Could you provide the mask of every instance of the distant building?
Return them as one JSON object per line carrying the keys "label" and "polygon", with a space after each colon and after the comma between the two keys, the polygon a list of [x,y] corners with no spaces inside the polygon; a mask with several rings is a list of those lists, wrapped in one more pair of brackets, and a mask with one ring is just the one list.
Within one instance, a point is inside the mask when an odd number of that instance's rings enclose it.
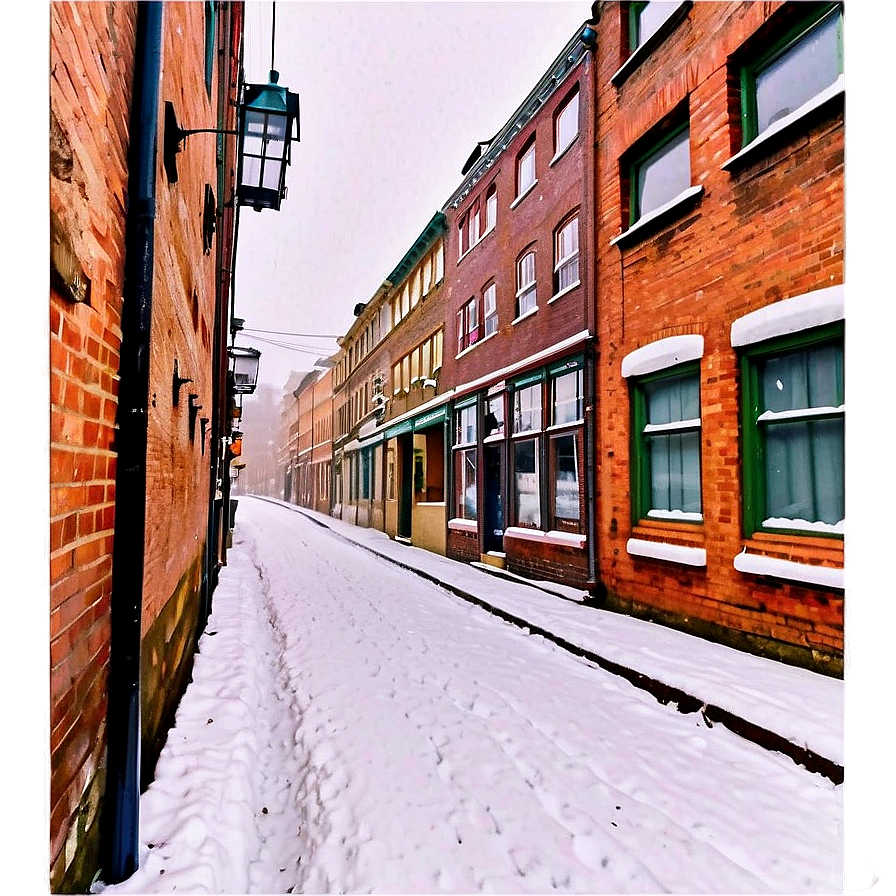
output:
{"label": "distant building", "polygon": [[839,673],[843,648],[844,405],[843,356],[844,292],[844,158],[843,5],[834,3],[595,3],[597,33],[595,118],[600,132],[595,164],[598,338],[598,488],[599,572],[611,606],[802,665]]}
{"label": "distant building", "polygon": [[525,575],[589,587],[594,586],[594,468],[593,391],[594,281],[592,273],[593,170],[592,58],[577,31],[498,134],[472,157],[464,178],[444,208],[447,222],[445,316],[451,326],[445,337],[444,382],[452,388],[447,553],[455,559],[486,562]]}

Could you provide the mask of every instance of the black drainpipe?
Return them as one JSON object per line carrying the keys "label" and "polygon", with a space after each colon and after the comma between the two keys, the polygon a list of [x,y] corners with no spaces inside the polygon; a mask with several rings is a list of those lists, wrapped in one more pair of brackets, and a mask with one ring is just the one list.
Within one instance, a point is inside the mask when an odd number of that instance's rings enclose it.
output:
{"label": "black drainpipe", "polygon": [[158,2],[138,3],[133,94],[131,111],[119,395],[116,442],[117,464],[111,606],[111,639],[107,728],[108,745],[106,789],[103,818],[103,880],[109,884],[120,883],[138,868],[141,714],[140,668],[146,514],[146,464],[148,417],[150,328],[152,313],[156,171],[161,58],[162,4]]}

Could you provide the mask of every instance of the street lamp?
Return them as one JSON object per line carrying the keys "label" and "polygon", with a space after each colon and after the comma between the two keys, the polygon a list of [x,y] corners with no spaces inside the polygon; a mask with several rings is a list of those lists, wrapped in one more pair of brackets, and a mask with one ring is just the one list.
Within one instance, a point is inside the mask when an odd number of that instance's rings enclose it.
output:
{"label": "street lamp", "polygon": [[286,195],[286,168],[290,163],[290,143],[298,138],[299,97],[278,84],[279,73],[271,69],[269,84],[245,84],[240,109],[240,138],[239,171],[237,177],[237,199],[239,204],[249,206],[258,212],[266,208],[279,210],[281,201]]}
{"label": "street lamp", "polygon": [[254,392],[257,385],[260,351],[251,347],[230,346],[228,352],[231,362],[232,390],[235,395],[250,394]]}

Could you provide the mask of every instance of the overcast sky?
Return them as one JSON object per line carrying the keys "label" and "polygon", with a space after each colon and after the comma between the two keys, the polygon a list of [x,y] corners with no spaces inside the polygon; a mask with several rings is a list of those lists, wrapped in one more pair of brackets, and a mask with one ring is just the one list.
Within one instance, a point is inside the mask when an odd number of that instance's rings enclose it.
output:
{"label": "overcast sky", "polygon": [[[351,326],[354,304],[368,300],[461,181],[460,169],[477,142],[492,137],[506,122],[590,13],[590,2],[357,3],[251,2],[246,4],[245,72],[248,83],[267,82],[271,59],[271,25],[275,13],[275,64],[282,85],[300,95],[301,131],[287,175],[288,194],[279,212],[241,210],[236,271],[236,316],[245,318],[247,330],[236,342],[262,350],[260,379],[281,388],[292,370],[309,370],[317,358],[336,348],[332,341],[248,332],[248,328],[339,336]],[[298,352],[271,345],[266,339],[296,343],[312,351]]]}

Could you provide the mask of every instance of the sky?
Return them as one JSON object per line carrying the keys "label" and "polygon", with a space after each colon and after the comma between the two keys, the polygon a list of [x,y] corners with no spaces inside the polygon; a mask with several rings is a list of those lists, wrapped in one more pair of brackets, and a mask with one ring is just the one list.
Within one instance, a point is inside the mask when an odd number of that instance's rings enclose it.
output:
{"label": "sky", "polygon": [[[241,210],[237,252],[235,314],[245,319],[247,331],[236,341],[262,350],[259,380],[281,388],[292,370],[309,370],[318,358],[335,350],[334,341],[251,333],[248,328],[334,336],[343,335],[353,323],[352,308],[370,298],[460,182],[461,168],[477,142],[488,139],[507,121],[590,13],[589,2],[360,3],[248,2],[244,69],[248,83],[266,83],[271,65],[271,30],[274,23],[274,60],[281,84],[300,96],[301,131],[287,174],[287,195],[279,211]],[[290,342],[310,351],[295,352],[261,340]]]}
{"label": "sky", "polygon": [[614,675],[379,556],[422,570],[518,618],[781,734],[838,763],[842,758],[842,682],[626,616],[581,605],[584,592],[562,587],[552,594],[482,573],[469,565],[392,541],[385,535],[267,499],[240,498],[234,537],[188,688],[151,783],[140,803],[139,871],[104,893],[476,893],[834,893],[840,888],[844,788],[694,712],[682,713]]}

